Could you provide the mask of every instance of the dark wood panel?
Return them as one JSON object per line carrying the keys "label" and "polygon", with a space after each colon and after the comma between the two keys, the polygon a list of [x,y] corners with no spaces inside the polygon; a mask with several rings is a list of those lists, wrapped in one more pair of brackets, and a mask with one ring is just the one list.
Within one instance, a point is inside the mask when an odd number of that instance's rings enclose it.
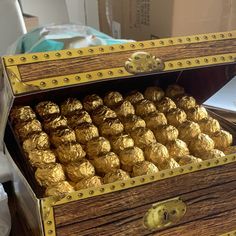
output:
{"label": "dark wood panel", "polygon": [[[124,66],[125,61],[129,58],[134,51],[125,51],[123,52],[111,53],[99,55],[94,55],[68,59],[40,62],[37,63],[20,65],[19,70],[23,81],[27,81],[58,76],[73,74],[103,69],[120,67]],[[144,49],[138,51],[144,51],[149,52],[156,56],[161,58],[165,61],[197,57],[213,55],[229,53],[236,52],[236,39],[230,39],[228,40],[216,41],[212,41],[200,43],[187,44],[155,48]]]}
{"label": "dark wood panel", "polygon": [[[219,186],[214,186],[196,191],[190,191],[185,194],[180,194],[181,197],[187,205],[187,212],[182,221],[173,228],[170,228],[159,232],[157,235],[164,236],[181,235],[182,236],[196,235],[200,233],[201,236],[219,235],[222,233],[231,231],[236,229],[236,206],[232,203],[236,203],[236,188],[235,190],[236,180]],[[127,211],[121,212],[114,214],[110,214],[106,215],[101,218],[83,221],[77,224],[68,225],[57,229],[57,236],[63,236],[70,232],[70,235],[139,235],[149,235],[151,232],[143,227],[143,217],[150,205],[146,205]]]}
{"label": "dark wood panel", "polygon": [[[121,233],[116,235],[123,235],[126,231],[131,233],[134,229],[141,234],[138,235],[145,235],[151,233],[142,226],[142,218],[151,205],[156,202],[164,199],[168,199],[173,197],[180,196],[187,202],[188,207],[188,211],[181,224],[181,225],[205,217],[213,216],[234,208],[233,202],[236,202],[236,192],[234,189],[236,185],[236,177],[235,173],[236,163],[201,171],[164,180],[150,184],[118,192],[70,203],[63,205],[54,207],[58,235],[63,235],[70,230],[70,235],[85,235],[91,235],[92,233],[96,235],[114,235],[107,233],[117,231]],[[101,233],[106,231],[106,234]]]}

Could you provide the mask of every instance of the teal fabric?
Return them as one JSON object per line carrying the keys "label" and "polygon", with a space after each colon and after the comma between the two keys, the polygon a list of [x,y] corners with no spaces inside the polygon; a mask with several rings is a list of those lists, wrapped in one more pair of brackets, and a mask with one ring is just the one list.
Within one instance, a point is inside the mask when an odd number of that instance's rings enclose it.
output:
{"label": "teal fabric", "polygon": [[26,34],[20,38],[9,48],[8,53],[11,54],[27,53],[38,52],[52,51],[64,49],[66,45],[72,48],[78,48],[90,46],[103,45],[123,44],[134,40],[115,39],[97,30],[90,27],[78,25],[70,24],[64,25],[53,25],[42,27],[37,28]]}

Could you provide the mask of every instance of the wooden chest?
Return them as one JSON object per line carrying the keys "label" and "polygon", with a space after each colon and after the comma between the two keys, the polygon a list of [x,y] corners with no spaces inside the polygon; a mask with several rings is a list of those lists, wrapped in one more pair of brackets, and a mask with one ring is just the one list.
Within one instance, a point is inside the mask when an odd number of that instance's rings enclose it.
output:
{"label": "wooden chest", "polygon": [[[121,45],[105,46],[23,55],[8,56],[3,57],[4,79],[1,88],[1,99],[2,105],[1,128],[6,127],[4,151],[7,157],[11,163],[14,175],[13,181],[20,211],[25,215],[28,224],[34,235],[60,236],[67,235],[152,235],[168,236],[177,235],[185,236],[198,235],[205,236],[228,235],[236,235],[236,153],[216,158],[161,171],[155,174],[146,175],[103,185],[101,187],[84,189],[60,196],[44,197],[41,191],[36,184],[19,144],[14,135],[8,119],[8,115],[12,105],[34,105],[38,102],[45,100],[51,100],[59,102],[66,98],[72,96],[82,98],[87,94],[96,93],[102,96],[108,91],[115,90],[126,92],[136,89],[143,91],[147,86],[154,85],[165,87],[172,83],[178,83],[201,104],[235,76],[236,42],[236,31],[216,33],[130,43]],[[219,120],[222,127],[232,133],[236,141],[236,126],[211,113]]]}

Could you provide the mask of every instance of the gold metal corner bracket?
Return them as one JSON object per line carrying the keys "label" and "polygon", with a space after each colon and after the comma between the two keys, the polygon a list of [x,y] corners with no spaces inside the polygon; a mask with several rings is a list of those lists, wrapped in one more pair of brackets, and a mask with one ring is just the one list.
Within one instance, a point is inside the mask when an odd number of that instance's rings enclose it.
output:
{"label": "gold metal corner bracket", "polygon": [[138,74],[150,72],[156,72],[164,70],[165,66],[164,62],[159,58],[149,53],[141,51],[142,52],[137,52],[133,53],[129,59],[125,62],[125,68],[127,71],[128,72],[132,74]]}

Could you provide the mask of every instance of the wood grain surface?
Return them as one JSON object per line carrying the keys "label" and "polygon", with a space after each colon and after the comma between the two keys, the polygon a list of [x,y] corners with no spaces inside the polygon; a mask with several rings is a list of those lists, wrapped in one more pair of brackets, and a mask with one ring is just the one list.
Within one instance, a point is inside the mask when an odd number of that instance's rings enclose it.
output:
{"label": "wood grain surface", "polygon": [[[123,191],[117,192],[82,200],[78,202],[72,202],[67,204],[54,207],[55,218],[57,231],[57,236],[70,235],[156,235],[163,235],[168,236],[176,235],[187,236],[191,235],[214,236],[236,229],[236,176],[235,174],[236,164],[232,163],[224,166],[212,168],[208,170],[204,170],[148,184]],[[143,223],[143,217],[149,208],[155,203],[159,201],[175,197],[180,196],[187,205],[187,213],[178,224],[168,229],[152,232],[144,228]]]}
{"label": "wood grain surface", "polygon": [[[110,68],[123,67],[125,63],[128,59],[135,51],[122,51],[124,52],[113,52],[105,54],[98,55],[84,56],[70,59],[56,60],[20,65],[19,70],[23,81],[28,81],[59,76],[67,75],[91,71],[98,70],[106,69]],[[145,51],[150,53],[166,61],[206,56],[230,53],[236,52],[236,39],[229,39],[227,40],[213,41],[198,43],[186,44],[154,48],[145,49],[136,51]]]}

